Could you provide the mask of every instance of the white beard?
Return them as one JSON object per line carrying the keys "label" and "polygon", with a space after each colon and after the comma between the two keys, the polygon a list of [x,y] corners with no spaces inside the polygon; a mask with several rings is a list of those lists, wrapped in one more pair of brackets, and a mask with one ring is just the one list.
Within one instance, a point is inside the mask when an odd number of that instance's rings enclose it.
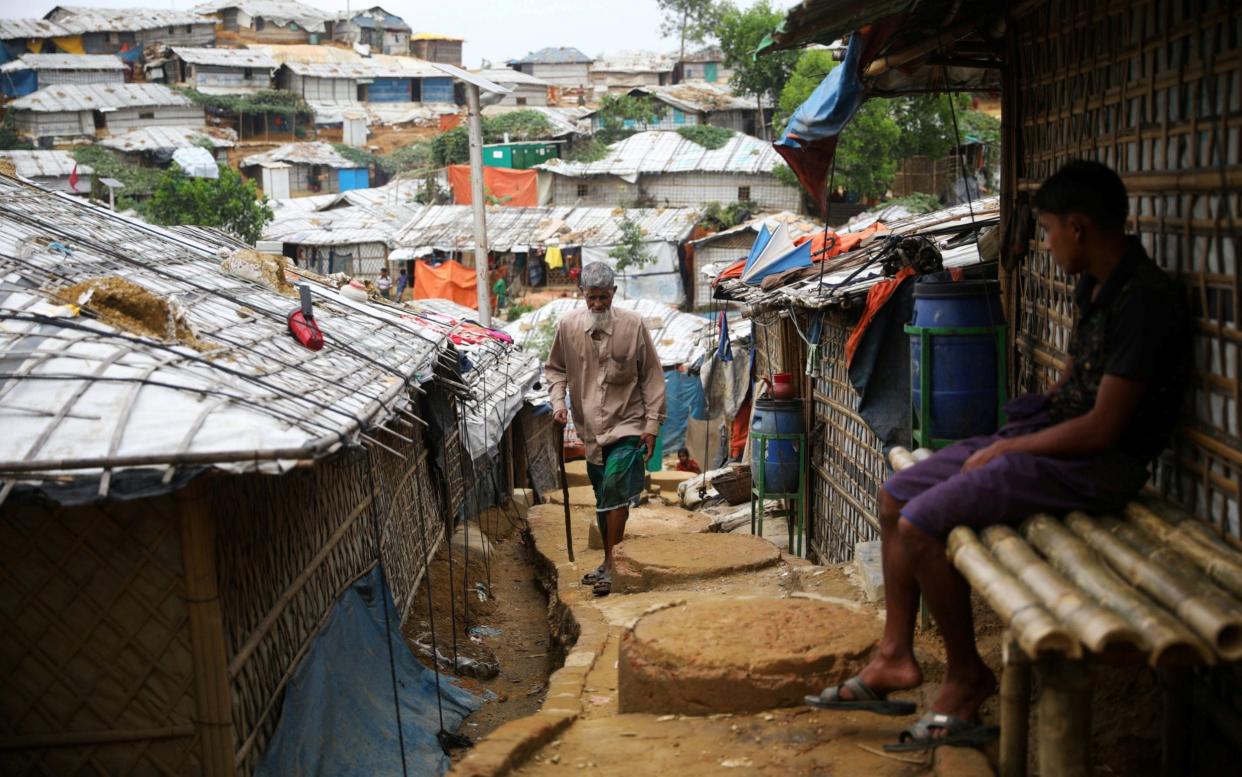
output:
{"label": "white beard", "polygon": [[611,321],[611,310],[607,309],[601,312],[589,311],[589,320],[587,330],[589,332],[594,332],[601,331],[607,328]]}

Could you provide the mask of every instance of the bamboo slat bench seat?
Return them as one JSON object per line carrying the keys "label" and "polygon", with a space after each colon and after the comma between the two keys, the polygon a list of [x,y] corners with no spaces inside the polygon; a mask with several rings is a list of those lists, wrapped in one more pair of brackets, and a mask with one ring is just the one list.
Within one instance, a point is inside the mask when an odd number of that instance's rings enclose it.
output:
{"label": "bamboo slat bench seat", "polygon": [[[1033,515],[1017,529],[999,524],[978,532],[962,525],[948,536],[947,553],[954,566],[1006,624],[1001,691],[1000,777],[1023,777],[1026,773],[1032,666],[1041,673],[1037,762],[1043,777],[1089,774],[1090,686],[1088,663],[1147,665],[1161,670],[1165,679],[1164,774],[1177,774],[1179,749],[1185,746],[1189,699],[1188,669],[1242,662],[1242,553],[1204,524],[1155,499],[1143,497],[1131,502],[1118,516],[1071,513],[1062,520],[1046,515]],[[898,472],[931,453],[894,448],[888,459]]]}

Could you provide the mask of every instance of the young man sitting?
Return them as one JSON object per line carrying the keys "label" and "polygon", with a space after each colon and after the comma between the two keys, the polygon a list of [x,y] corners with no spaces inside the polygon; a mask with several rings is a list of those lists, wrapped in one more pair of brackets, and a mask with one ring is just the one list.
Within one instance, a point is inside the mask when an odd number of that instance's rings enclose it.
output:
{"label": "young man sitting", "polygon": [[996,434],[960,441],[888,479],[878,494],[887,621],[876,653],[858,676],[806,700],[814,706],[900,715],[914,712],[914,703],[888,699],[888,693],[918,687],[924,679],[911,647],[920,590],[937,622],[946,647],[948,670],[928,713],[901,736],[905,749],[979,743],[995,733],[978,724],[977,709],[996,689],[996,679],[975,648],[969,587],[945,556],[945,538],[958,525],[982,528],[997,523],[1017,524],[1034,513],[1101,512],[1121,509],[1148,480],[1148,465],[1166,445],[1179,409],[1186,364],[1184,301],[1173,282],[1150,259],[1137,239],[1124,233],[1128,202],[1124,185],[1111,169],[1096,163],[1075,160],[1044,182],[1034,201],[1052,260],[1067,274],[1078,277],[1074,298],[1078,314],[1069,344],[1069,363],[1063,376],[1047,394],[1018,396],[1006,406],[1009,423]]}

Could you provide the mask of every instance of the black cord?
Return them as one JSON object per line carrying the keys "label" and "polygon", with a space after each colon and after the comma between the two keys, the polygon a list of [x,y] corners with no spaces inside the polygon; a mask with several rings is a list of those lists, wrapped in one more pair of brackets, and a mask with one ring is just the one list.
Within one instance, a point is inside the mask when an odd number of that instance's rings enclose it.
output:
{"label": "black cord", "polygon": [[824,228],[824,241],[823,251],[825,255],[820,258],[820,268],[816,291],[817,297],[823,294],[822,284],[827,260],[827,235],[829,228],[828,221],[831,209],[831,197],[835,187],[835,169],[838,156],[835,147],[831,165],[829,183],[825,201]]}
{"label": "black cord", "polygon": [[[958,159],[963,184],[965,188],[967,201],[972,227],[975,225],[975,216],[973,208],[973,196],[967,173],[964,155],[961,151],[961,135],[959,129],[952,92],[946,95],[949,105],[957,144],[954,152]],[[948,80],[948,71],[945,67],[946,84]]]}
{"label": "black cord", "polygon": [[[388,587],[382,553],[381,511],[377,503],[381,495],[375,486],[372,455],[370,447],[366,449],[368,482],[371,490],[371,511],[374,518],[373,525],[376,564],[380,574],[380,588],[379,595],[382,599],[392,692],[403,776],[408,777],[408,768],[405,747],[400,698],[395,666],[395,656],[392,643],[393,637],[388,600]],[[430,583],[430,569],[427,569],[428,583]],[[437,674],[437,701],[439,704],[438,681]],[[443,720],[441,711],[441,728],[443,728]]]}

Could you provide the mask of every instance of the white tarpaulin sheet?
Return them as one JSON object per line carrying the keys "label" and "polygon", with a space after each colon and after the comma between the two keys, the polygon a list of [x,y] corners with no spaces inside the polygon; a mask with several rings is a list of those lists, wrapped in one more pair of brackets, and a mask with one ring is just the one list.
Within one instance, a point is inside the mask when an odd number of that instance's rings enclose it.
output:
{"label": "white tarpaulin sheet", "polygon": [[[616,281],[619,297],[638,300],[651,300],[679,306],[686,300],[680,272],[677,245],[661,241],[644,243],[644,247],[655,260],[640,268],[629,268],[623,272],[618,272]],[[582,246],[582,260],[584,267],[587,263],[600,261],[616,269],[616,260],[608,255],[616,246]]]}
{"label": "white tarpaulin sheet", "polygon": [[195,146],[179,148],[174,151],[172,159],[186,175],[193,177],[215,179],[219,179],[219,167],[211,153],[204,148]]}

